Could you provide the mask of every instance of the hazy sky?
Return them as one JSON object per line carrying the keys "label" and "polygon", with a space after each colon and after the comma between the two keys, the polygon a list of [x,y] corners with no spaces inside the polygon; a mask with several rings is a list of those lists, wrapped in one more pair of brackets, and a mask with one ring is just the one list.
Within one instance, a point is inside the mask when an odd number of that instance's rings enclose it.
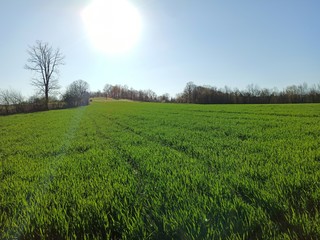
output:
{"label": "hazy sky", "polygon": [[23,68],[28,57],[26,50],[28,45],[32,45],[38,40],[48,42],[55,48],[59,47],[65,56],[66,65],[61,67],[60,84],[64,87],[75,80],[82,79],[88,82],[92,90],[102,90],[105,83],[126,85],[135,89],[152,89],[158,94],[168,93],[172,96],[182,91],[188,81],[192,81],[198,85],[211,85],[220,88],[226,85],[232,88],[236,87],[243,89],[249,84],[256,84],[262,87],[282,89],[286,86],[305,82],[309,84],[320,83],[320,0],[181,0],[129,0],[140,13],[142,21],[142,31],[135,45],[126,53],[111,55],[98,50],[90,40],[81,17],[81,12],[92,0],[58,0],[52,1],[32,0],[1,1],[0,16],[0,28],[1,32],[0,43],[0,89],[12,88],[20,91],[26,96],[32,95],[35,89],[29,84],[33,74]]}

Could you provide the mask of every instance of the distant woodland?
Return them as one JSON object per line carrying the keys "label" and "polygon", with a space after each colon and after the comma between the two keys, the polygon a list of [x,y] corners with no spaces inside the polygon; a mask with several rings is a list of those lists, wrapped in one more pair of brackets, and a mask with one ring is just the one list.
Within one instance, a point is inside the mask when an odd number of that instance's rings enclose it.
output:
{"label": "distant woodland", "polygon": [[177,95],[176,102],[188,103],[211,104],[267,104],[290,103],[320,103],[320,82],[318,85],[314,85],[310,87],[305,83],[298,85],[292,85],[285,88],[284,90],[280,91],[275,88],[274,89],[260,88],[256,85],[248,85],[246,89],[242,90],[225,87],[224,89],[217,89],[216,87],[206,86],[198,86],[190,82],[188,82],[182,93]]}
{"label": "distant woodland", "polygon": [[90,98],[99,97],[118,99],[125,99],[135,101],[154,102],[208,104],[272,104],[295,103],[320,103],[320,84],[309,86],[305,83],[298,85],[291,85],[280,91],[276,88],[270,89],[264,88],[260,88],[256,85],[248,85],[246,89],[242,90],[236,89],[231,89],[230,87],[220,88],[209,86],[200,86],[196,85],[192,82],[188,82],[182,92],[173,97],[168,94],[158,95],[153,90],[136,90],[126,86],[105,84],[103,91],[89,92],[89,84],[82,80],[77,80],[68,86],[66,92],[59,95],[57,94],[49,97],[48,107],[44,96],[40,95],[33,96],[26,100],[21,93],[14,90],[0,90],[0,115],[4,115],[39,111],[65,108],[81,106],[89,104]]}
{"label": "distant woodland", "polygon": [[103,91],[92,92],[90,97],[103,97],[117,99],[127,99],[137,101],[160,102],[192,103],[199,104],[266,104],[289,103],[320,103],[320,82],[318,85],[314,85],[310,87],[305,83],[298,85],[292,85],[287,87],[281,91],[275,88],[271,89],[264,88],[260,88],[256,85],[248,85],[246,89],[242,90],[236,89],[232,89],[226,86],[225,88],[221,89],[209,86],[197,86],[192,82],[188,82],[182,92],[176,95],[176,97],[170,97],[169,94],[165,94],[157,96],[155,92],[151,90],[139,91],[133,89],[126,86],[116,85],[114,86],[106,84]]}

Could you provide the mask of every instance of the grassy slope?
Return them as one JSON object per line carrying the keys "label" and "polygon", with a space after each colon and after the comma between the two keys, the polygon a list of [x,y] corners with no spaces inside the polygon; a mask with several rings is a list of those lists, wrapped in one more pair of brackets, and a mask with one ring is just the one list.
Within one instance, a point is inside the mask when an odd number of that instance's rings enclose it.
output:
{"label": "grassy slope", "polygon": [[1,159],[0,204],[0,238],[50,238],[54,239],[77,238],[169,239],[256,238],[320,238],[320,191],[319,187],[320,171],[320,109],[318,105],[186,105],[122,102],[95,102],[90,107],[11,116],[0,118],[0,155]]}

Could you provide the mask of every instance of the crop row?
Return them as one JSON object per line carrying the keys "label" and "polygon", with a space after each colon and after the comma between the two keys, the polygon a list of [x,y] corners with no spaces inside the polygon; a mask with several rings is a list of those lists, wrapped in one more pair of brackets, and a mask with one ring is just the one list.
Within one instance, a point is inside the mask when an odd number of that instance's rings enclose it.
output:
{"label": "crop row", "polygon": [[12,116],[0,118],[0,148],[1,166],[0,199],[0,238],[39,239],[204,239],[290,238],[315,239],[320,237],[320,187],[320,127],[318,123],[320,116],[319,105],[183,105],[148,103],[109,102],[93,104],[82,108]]}

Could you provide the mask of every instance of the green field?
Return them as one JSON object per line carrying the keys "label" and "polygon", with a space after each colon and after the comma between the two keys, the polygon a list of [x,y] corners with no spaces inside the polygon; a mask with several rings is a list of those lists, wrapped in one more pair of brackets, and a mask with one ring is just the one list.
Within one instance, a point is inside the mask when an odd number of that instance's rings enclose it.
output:
{"label": "green field", "polygon": [[201,105],[146,103],[113,101],[109,102],[94,102],[89,106],[80,108],[0,117],[0,239],[196,239],[320,239],[320,104],[292,105]]}

